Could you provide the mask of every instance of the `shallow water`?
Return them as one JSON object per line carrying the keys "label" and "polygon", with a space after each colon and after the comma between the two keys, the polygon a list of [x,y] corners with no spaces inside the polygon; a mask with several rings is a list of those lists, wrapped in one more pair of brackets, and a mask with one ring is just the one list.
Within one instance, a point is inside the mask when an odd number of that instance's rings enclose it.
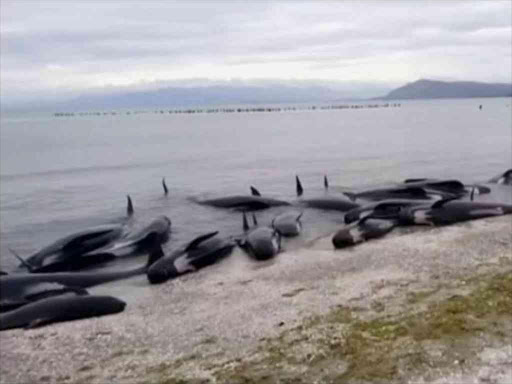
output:
{"label": "shallow water", "polygon": [[[143,226],[158,214],[167,214],[172,220],[172,236],[165,249],[169,250],[201,233],[218,230],[225,236],[241,233],[241,217],[238,213],[197,205],[190,199],[249,193],[249,185],[255,185],[264,195],[295,201],[294,174],[300,174],[305,190],[305,197],[323,194],[323,175],[328,174],[331,185],[359,188],[415,177],[443,177],[458,178],[466,182],[483,181],[512,167],[512,101],[508,98],[401,102],[400,108],[355,109],[266,113],[200,114],[153,114],[73,117],[33,116],[2,117],[0,148],[0,268],[10,270],[17,264],[8,252],[9,246],[25,256],[58,238],[89,226],[122,219],[125,213],[126,193],[132,196],[136,212],[134,226]],[[285,243],[286,248],[299,247],[317,237],[334,230],[342,221],[341,214],[307,209],[303,217],[305,233],[300,239]],[[269,224],[273,216],[287,209],[283,207],[257,213],[260,224]],[[170,190],[169,197],[164,197],[160,182],[164,175]]]}

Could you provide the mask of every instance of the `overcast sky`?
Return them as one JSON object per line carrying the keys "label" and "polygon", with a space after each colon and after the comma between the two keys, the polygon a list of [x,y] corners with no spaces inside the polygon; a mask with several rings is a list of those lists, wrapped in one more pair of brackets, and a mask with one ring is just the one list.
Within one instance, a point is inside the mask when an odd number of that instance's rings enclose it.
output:
{"label": "overcast sky", "polygon": [[42,97],[47,99],[73,93],[120,86],[128,88],[150,87],[165,84],[208,84],[210,82],[270,80],[379,83],[393,86],[423,78],[501,82],[510,82],[512,77],[512,0],[438,1],[286,1],[201,1],[53,0],[0,0],[0,56],[1,102],[8,103]]}

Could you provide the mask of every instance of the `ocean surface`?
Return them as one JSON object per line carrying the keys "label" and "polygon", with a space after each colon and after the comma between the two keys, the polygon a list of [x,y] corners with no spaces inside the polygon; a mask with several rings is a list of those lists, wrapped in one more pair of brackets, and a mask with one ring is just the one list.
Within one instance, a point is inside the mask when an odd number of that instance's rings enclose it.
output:
{"label": "ocean surface", "polygon": [[[266,196],[295,201],[295,174],[300,175],[305,191],[304,197],[323,195],[323,175],[328,175],[330,184],[355,189],[420,177],[457,178],[466,182],[484,181],[512,167],[512,100],[508,98],[418,101],[402,101],[400,107],[241,113],[189,114],[150,113],[91,116],[55,117],[51,113],[39,115],[0,116],[0,268],[9,271],[18,264],[7,249],[13,248],[22,255],[29,255],[58,238],[94,225],[119,221],[125,216],[127,193],[133,198],[135,210],[132,226],[134,230],[148,224],[156,215],[165,214],[172,220],[172,234],[165,248],[167,252],[203,233],[218,230],[225,236],[241,234],[241,213],[198,205],[193,200],[237,194],[249,194],[249,186],[254,185]],[[342,214],[307,209],[303,215],[304,236],[284,243],[285,248],[301,247],[317,237],[333,231],[342,223]],[[303,211],[301,207],[281,208],[256,213],[260,224],[269,224],[274,216],[285,210]],[[163,176],[171,192],[164,197],[161,183]]]}

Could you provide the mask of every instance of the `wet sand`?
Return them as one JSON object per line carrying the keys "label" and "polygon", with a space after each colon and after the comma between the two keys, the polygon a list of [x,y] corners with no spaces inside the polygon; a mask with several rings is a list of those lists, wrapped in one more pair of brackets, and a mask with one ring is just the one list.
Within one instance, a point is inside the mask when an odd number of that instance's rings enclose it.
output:
{"label": "wet sand", "polygon": [[[239,362],[252,355],[264,340],[277,337],[285,331],[295,327],[311,316],[325,314],[337,306],[371,308],[378,302],[390,313],[397,310],[396,298],[408,293],[422,291],[440,283],[468,277],[484,272],[503,272],[512,268],[512,224],[511,215],[439,228],[413,228],[399,229],[382,239],[371,241],[348,250],[333,251],[329,236],[313,241],[305,248],[282,253],[269,263],[253,263],[238,249],[222,263],[158,286],[150,286],[144,275],[119,284],[96,287],[92,293],[107,293],[127,300],[128,306],[122,314],[51,325],[38,329],[0,332],[0,378],[2,383],[81,382],[94,383],[117,382],[162,382],[169,373],[166,369],[178,361],[192,361],[180,375],[188,377],[214,381],[211,371],[217,363],[235,360]],[[481,382],[501,382],[502,370],[493,365],[496,359],[492,358],[477,369],[490,369]],[[439,383],[462,374],[454,368],[453,372],[439,372],[439,377],[428,380]],[[512,362],[512,352],[499,350],[505,365]],[[488,345],[475,346],[478,353],[493,354],[485,350]]]}

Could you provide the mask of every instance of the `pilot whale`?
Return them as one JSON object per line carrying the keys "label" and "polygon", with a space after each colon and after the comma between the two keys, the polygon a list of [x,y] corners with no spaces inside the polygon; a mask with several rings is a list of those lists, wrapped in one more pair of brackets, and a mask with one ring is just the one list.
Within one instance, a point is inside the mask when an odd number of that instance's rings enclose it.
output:
{"label": "pilot whale", "polygon": [[23,327],[28,328],[36,327],[52,323],[100,316],[122,312],[127,304],[116,298],[108,296],[69,296],[65,295],[45,299],[27,305],[17,309],[0,315],[0,330],[4,330]]}
{"label": "pilot whale", "polygon": [[233,195],[235,196],[230,196],[206,200],[198,201],[199,204],[211,206],[219,208],[231,208],[239,210],[248,211],[263,210],[271,207],[291,205],[288,202],[281,200],[255,195]]}
{"label": "pilot whale", "polygon": [[281,251],[281,236],[275,229],[267,227],[258,227],[255,216],[253,216],[253,222],[256,227],[251,230],[249,227],[246,217],[245,212],[243,212],[243,228],[246,233],[242,238],[235,240],[238,244],[248,255],[256,260],[267,260],[273,257]]}
{"label": "pilot whale", "polygon": [[43,248],[26,259],[22,266],[37,268],[42,267],[48,258],[51,258],[53,262],[57,262],[90,252],[100,248],[120,238],[124,232],[124,226],[119,224],[108,224],[91,228],[66,236]]}
{"label": "pilot whale", "polygon": [[96,252],[119,255],[128,254],[137,254],[138,251],[144,250],[155,241],[159,243],[164,243],[168,241],[172,223],[168,217],[164,215],[160,215],[149,223],[149,224],[132,234],[128,234],[120,240],[100,249],[93,253],[89,253],[84,256],[84,258],[95,256]]}
{"label": "pilot whale", "polygon": [[281,236],[288,237],[298,236],[302,230],[302,226],[301,219],[303,212],[298,214],[293,212],[287,212],[278,216],[272,220],[272,226]]}
{"label": "pilot whale", "polygon": [[153,284],[161,283],[169,279],[174,278],[186,273],[195,271],[215,263],[230,254],[236,244],[234,241],[216,237],[218,230],[198,237],[193,240],[186,246],[175,251],[169,255],[163,257],[148,268],[147,275],[149,282]]}
{"label": "pilot whale", "polygon": [[[162,257],[161,247],[156,234],[150,234],[151,244],[148,254],[148,259],[145,265],[131,269],[119,271],[64,272],[52,273],[24,274],[13,274],[0,276],[0,306],[4,306],[23,305],[30,301],[34,294],[41,295],[48,291],[59,290],[70,287],[75,288],[85,288],[146,273],[149,267],[155,262]],[[42,284],[40,283],[54,283],[52,284]]]}
{"label": "pilot whale", "polygon": [[512,185],[512,169],[509,169],[503,173],[492,178],[488,181],[489,183],[507,185]]}
{"label": "pilot whale", "polygon": [[370,216],[367,216],[358,221],[347,225],[336,232],[332,239],[332,243],[336,249],[352,246],[362,242],[380,237],[390,232],[396,225],[396,221],[376,219]]}
{"label": "pilot whale", "polygon": [[399,215],[399,220],[401,224],[447,225],[463,221],[495,216],[499,216],[512,213],[512,205],[496,203],[491,203],[468,201],[463,201],[452,199],[446,199],[435,202],[434,204],[413,206],[402,209]]}
{"label": "pilot whale", "polygon": [[[360,205],[349,200],[339,197],[330,195],[314,197],[315,198],[302,198],[304,191],[302,184],[298,176],[296,174],[296,195],[300,198],[297,203],[302,206],[304,206],[324,210],[333,210],[343,212],[359,207]],[[328,188],[328,182],[324,178],[324,187]]]}
{"label": "pilot whale", "polygon": [[432,203],[427,200],[418,200],[396,199],[389,199],[363,205],[363,206],[353,209],[345,213],[344,218],[344,222],[347,224],[357,221],[367,216],[371,216],[377,219],[390,219],[399,220],[399,213],[403,207],[407,207],[411,206]]}

